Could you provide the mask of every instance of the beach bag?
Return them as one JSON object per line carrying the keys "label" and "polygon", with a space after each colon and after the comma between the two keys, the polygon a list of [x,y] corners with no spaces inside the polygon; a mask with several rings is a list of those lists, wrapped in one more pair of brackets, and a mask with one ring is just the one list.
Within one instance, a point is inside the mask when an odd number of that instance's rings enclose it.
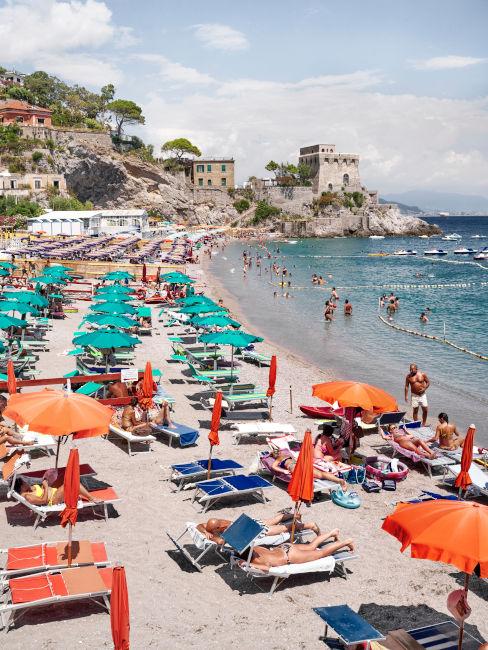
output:
{"label": "beach bag", "polygon": [[367,492],[370,493],[376,493],[381,491],[381,485],[375,481],[371,480],[366,480],[362,485],[363,489]]}
{"label": "beach bag", "polygon": [[346,481],[350,484],[359,484],[359,485],[363,484],[366,478],[366,470],[364,466],[355,466],[350,469],[347,473],[344,473],[344,477]]}
{"label": "beach bag", "polygon": [[391,479],[384,479],[382,482],[382,486],[383,490],[388,491],[396,491],[396,481]]}

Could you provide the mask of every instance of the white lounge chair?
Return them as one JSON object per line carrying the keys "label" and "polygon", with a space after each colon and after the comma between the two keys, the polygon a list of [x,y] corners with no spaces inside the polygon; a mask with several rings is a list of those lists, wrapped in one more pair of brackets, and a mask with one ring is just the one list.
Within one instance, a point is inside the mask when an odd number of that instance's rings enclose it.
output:
{"label": "white lounge chair", "polygon": [[242,355],[242,359],[252,361],[258,363],[259,367],[265,366],[269,366],[271,363],[271,356],[254,351],[249,351],[243,350]]}
{"label": "white lounge chair", "polygon": [[[481,466],[473,462],[470,467],[469,471],[469,475],[473,483],[466,490],[465,496],[478,496],[481,494],[488,497],[488,471],[483,470]],[[455,464],[445,467],[444,478],[446,483],[452,484],[461,471],[461,464]]]}
{"label": "white lounge chair", "polygon": [[275,436],[281,436],[285,434],[295,434],[296,431],[292,424],[282,423],[255,421],[257,422],[234,423],[230,426],[236,431],[233,434],[233,443],[238,445],[243,437],[250,437],[256,439],[265,438]]}
{"label": "white lounge chair", "polygon": [[[110,434],[112,434],[126,441],[128,445],[128,455],[130,456],[144,452],[151,451],[151,444],[157,439],[152,435],[137,435],[113,424],[110,424],[109,429]],[[133,444],[139,445],[142,448],[138,451],[134,451],[132,447]]]}
{"label": "white lounge chair", "polygon": [[454,460],[444,455],[440,455],[433,459],[430,459],[420,455],[413,451],[407,450],[392,440],[385,441],[392,451],[392,457],[399,455],[409,459],[414,463],[421,463],[426,469],[430,477],[432,478],[432,471],[437,468],[443,469],[447,466],[454,464]]}
{"label": "white lounge chair", "polygon": [[16,451],[24,453],[39,452],[48,456],[54,454],[54,450],[56,443],[52,436],[27,430],[21,430],[20,432],[24,441],[28,442],[32,441],[32,444],[26,445],[6,445],[6,449],[9,454]]}

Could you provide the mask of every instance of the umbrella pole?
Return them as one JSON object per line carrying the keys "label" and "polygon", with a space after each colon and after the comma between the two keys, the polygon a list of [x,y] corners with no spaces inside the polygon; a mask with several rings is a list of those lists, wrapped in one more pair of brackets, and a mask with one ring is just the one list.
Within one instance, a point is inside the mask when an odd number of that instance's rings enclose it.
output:
{"label": "umbrella pole", "polygon": [[61,438],[62,437],[58,436],[57,443],[56,456],[55,463],[55,467],[57,470],[58,464],[59,454],[60,450]]}
{"label": "umbrella pole", "polygon": [[270,396],[269,401],[269,420],[272,421],[272,404],[273,396]]}
{"label": "umbrella pole", "polygon": [[72,562],[72,525],[73,524],[69,523],[68,542],[68,567],[70,567]]}
{"label": "umbrella pole", "polygon": [[234,346],[231,346],[231,384],[233,381],[233,377],[234,359]]}
{"label": "umbrella pole", "polygon": [[212,449],[212,445],[210,445],[208,461],[207,470],[207,480],[210,479],[211,469],[211,465]]}
{"label": "umbrella pole", "polygon": [[[462,650],[463,639],[464,631],[464,623],[465,623],[464,619],[463,619],[460,625],[459,631],[458,644],[458,650]],[[470,578],[469,574],[465,574],[464,589],[465,594],[465,598],[467,599],[467,595],[469,584],[469,578]]]}
{"label": "umbrella pole", "polygon": [[296,502],[295,507],[293,518],[291,531],[290,536],[290,542],[293,543],[294,541],[294,537],[296,525],[296,520],[299,513],[300,505],[301,505],[301,501],[297,501],[299,502]]}

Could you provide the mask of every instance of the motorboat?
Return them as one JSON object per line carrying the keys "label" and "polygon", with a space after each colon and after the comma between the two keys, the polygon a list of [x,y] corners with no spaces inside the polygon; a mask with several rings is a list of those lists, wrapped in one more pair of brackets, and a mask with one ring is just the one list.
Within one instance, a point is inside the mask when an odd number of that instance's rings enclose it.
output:
{"label": "motorboat", "polygon": [[376,240],[381,240],[385,238],[384,236],[378,235],[373,235],[369,236],[369,239]]}
{"label": "motorboat", "polygon": [[447,241],[458,241],[462,239],[462,236],[456,233],[451,233],[453,234],[448,234],[441,238],[442,240]]}
{"label": "motorboat", "polygon": [[409,249],[402,249],[394,252],[393,255],[398,256],[412,256],[417,255],[417,251]]}
{"label": "motorboat", "polygon": [[488,260],[488,247],[484,247],[483,249],[479,251],[475,254],[473,259],[478,261],[483,260]]}
{"label": "motorboat", "polygon": [[380,251],[378,252],[372,253],[368,253],[368,256],[371,257],[386,257],[390,254],[384,251]]}
{"label": "motorboat", "polygon": [[484,235],[476,234],[470,237],[473,239],[478,239],[485,238],[485,236]]}
{"label": "motorboat", "polygon": [[470,255],[476,253],[475,249],[465,247],[461,247],[454,250],[453,253],[457,255]]}
{"label": "motorboat", "polygon": [[420,235],[419,238],[426,239],[430,238],[428,237],[430,236],[423,234],[425,235]]}
{"label": "motorboat", "polygon": [[442,249],[429,249],[431,250],[424,251],[424,255],[433,256],[444,256],[448,254],[448,252]]}

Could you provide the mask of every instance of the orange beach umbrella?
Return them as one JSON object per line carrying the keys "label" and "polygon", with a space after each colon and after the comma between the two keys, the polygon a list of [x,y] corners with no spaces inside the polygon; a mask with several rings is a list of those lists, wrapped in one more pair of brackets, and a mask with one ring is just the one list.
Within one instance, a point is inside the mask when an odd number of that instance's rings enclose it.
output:
{"label": "orange beach umbrella", "polygon": [[472,484],[472,481],[469,474],[469,470],[471,466],[473,455],[474,436],[476,431],[475,425],[471,424],[467,431],[463,446],[461,462],[461,470],[455,481],[454,485],[460,489],[458,491],[467,490],[468,486]]}
{"label": "orange beach umbrella", "polygon": [[13,361],[9,360],[7,364],[7,388],[9,395],[17,394],[17,384],[15,374]]}
{"label": "orange beach umbrella", "polygon": [[302,502],[312,502],[314,493],[313,459],[313,446],[312,442],[311,431],[308,429],[305,433],[296,464],[293,471],[291,480],[288,486],[288,492],[290,496],[295,503],[295,509],[292,527],[291,539],[293,542],[295,523],[296,519]]}
{"label": "orange beach umbrella", "polygon": [[210,478],[212,450],[214,446],[218,446],[220,444],[219,435],[219,431],[222,407],[222,391],[217,391],[213,407],[210,431],[208,437],[210,445],[208,463],[207,478]]}
{"label": "orange beach umbrella", "polygon": [[61,525],[63,528],[69,525],[68,551],[68,566],[71,566],[72,556],[72,527],[76,524],[78,513],[78,507],[80,479],[79,456],[78,449],[71,448],[64,478],[64,495],[65,509],[60,513],[61,521]]}
{"label": "orange beach umbrella", "polygon": [[114,646],[114,650],[129,650],[130,646],[130,630],[128,593],[125,570],[123,566],[117,566],[113,568],[112,579],[112,585],[110,601],[110,611],[111,629]]}
{"label": "orange beach umbrella", "polygon": [[396,399],[384,390],[365,383],[350,381],[335,381],[318,384],[312,386],[312,394],[322,400],[332,404],[336,402],[343,407],[355,407],[378,412],[397,411],[398,407]]}

